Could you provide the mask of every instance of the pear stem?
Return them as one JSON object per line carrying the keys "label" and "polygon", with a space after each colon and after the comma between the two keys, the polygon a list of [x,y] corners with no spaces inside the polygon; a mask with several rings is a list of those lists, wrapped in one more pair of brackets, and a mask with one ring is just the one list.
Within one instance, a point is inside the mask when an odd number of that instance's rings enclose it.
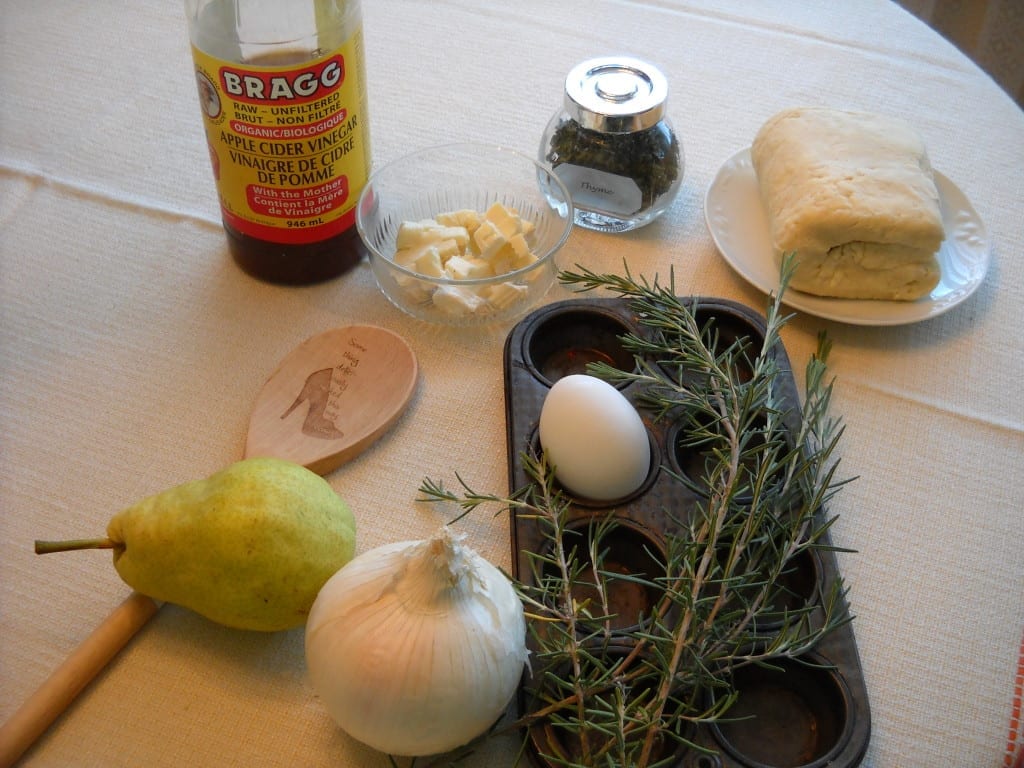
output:
{"label": "pear stem", "polygon": [[95,539],[83,539],[59,541],[51,541],[35,540],[35,554],[43,554],[88,549],[111,549],[116,548],[120,545],[108,538],[99,538]]}

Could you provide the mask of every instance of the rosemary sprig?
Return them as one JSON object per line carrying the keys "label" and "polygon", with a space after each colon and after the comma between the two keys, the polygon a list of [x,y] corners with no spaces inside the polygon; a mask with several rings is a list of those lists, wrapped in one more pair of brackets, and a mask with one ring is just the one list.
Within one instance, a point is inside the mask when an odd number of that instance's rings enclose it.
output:
{"label": "rosemary sprig", "polygon": [[[540,732],[535,742],[549,763],[567,766],[629,765],[644,768],[674,763],[678,746],[707,751],[692,739],[694,726],[725,718],[736,697],[730,674],[739,667],[799,657],[849,620],[840,578],[821,599],[813,622],[811,605],[782,611],[781,625],[764,628],[785,573],[808,551],[829,546],[822,538],[834,520],[824,518],[824,507],[847,481],[836,478],[842,423],[828,413],[834,384],[826,377],[830,343],[823,333],[806,369],[804,407],[795,411],[782,393],[784,375],[774,354],[786,321],[780,300],[792,274],[792,260],[784,259],[779,292],[768,302],[763,343],[755,350],[742,339],[723,347],[713,327],[699,325],[695,307],[675,296],[673,273],[665,286],[631,275],[598,274],[585,269],[560,274],[560,281],[581,291],[606,289],[629,301],[645,332],[622,338],[638,362],[635,371],[624,371],[599,362],[588,371],[614,382],[634,382],[642,386],[641,404],[655,419],[684,418],[689,426],[686,445],[706,456],[701,478],[675,477],[703,492],[689,517],[673,517],[661,575],[646,578],[605,569],[603,544],[617,529],[612,516],[591,524],[589,545],[582,551],[571,545],[570,500],[560,491],[545,454],[520,456],[530,484],[508,496],[476,493],[460,476],[457,493],[430,479],[421,485],[421,500],[454,503],[467,515],[482,504],[497,504],[502,511],[536,521],[544,533],[545,551],[528,553],[531,573],[516,584],[528,613],[534,657],[531,710],[514,725]],[[659,602],[638,628],[613,630],[609,589],[627,580],[657,591]],[[587,598],[580,599],[581,584],[587,584]]]}

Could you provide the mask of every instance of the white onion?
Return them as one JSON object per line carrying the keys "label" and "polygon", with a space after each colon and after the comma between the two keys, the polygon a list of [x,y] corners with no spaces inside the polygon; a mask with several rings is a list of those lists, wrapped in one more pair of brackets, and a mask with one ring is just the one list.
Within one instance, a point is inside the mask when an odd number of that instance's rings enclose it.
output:
{"label": "white onion", "polygon": [[351,736],[384,753],[399,756],[429,755],[451,750],[482,734],[502,715],[518,685],[527,656],[523,606],[507,577],[445,528],[429,540],[393,543],[373,549],[353,559],[325,583],[310,611],[306,628],[306,658],[311,683],[336,723]]}

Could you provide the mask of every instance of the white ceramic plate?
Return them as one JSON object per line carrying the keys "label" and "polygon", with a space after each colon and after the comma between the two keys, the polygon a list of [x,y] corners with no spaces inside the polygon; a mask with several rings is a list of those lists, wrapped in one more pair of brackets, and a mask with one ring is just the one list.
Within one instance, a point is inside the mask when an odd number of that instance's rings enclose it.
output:
{"label": "white ceramic plate", "polygon": [[[941,173],[935,173],[946,237],[937,256],[941,270],[941,280],[928,296],[912,302],[826,298],[788,289],[782,301],[794,309],[827,319],[859,325],[879,326],[908,324],[940,315],[967,299],[981,284],[989,267],[991,248],[982,221],[960,189]],[[779,267],[773,255],[767,221],[759,196],[756,178],[748,148],[735,154],[724,163],[706,193],[705,214],[708,227],[721,254],[740,276],[765,293],[777,292],[779,284]]]}

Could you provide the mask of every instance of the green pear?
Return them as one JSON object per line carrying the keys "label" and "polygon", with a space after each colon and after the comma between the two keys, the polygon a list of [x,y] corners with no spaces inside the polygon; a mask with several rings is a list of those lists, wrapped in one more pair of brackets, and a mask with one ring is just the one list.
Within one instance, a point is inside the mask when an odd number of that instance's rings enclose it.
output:
{"label": "green pear", "polygon": [[300,465],[272,458],[253,458],[237,462],[206,479],[190,482],[153,495],[116,514],[107,525],[107,539],[72,542],[36,542],[37,553],[98,547],[113,549],[113,565],[122,579],[135,590],[153,598],[187,607],[214,621],[235,628],[274,632],[302,625],[322,585],[352,558],[355,548],[355,520],[348,506],[322,477]]}

